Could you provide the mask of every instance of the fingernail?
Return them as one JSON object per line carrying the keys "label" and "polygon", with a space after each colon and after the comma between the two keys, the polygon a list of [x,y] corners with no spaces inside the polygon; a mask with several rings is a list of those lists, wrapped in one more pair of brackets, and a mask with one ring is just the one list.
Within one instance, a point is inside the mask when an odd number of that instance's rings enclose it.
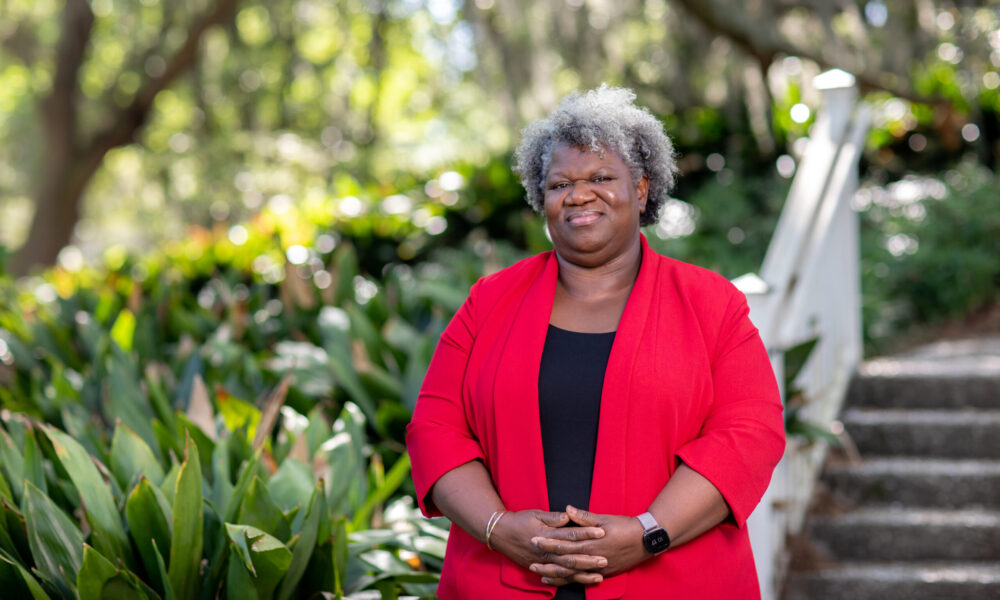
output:
{"label": "fingernail", "polygon": [[532,539],[531,537],[531,542],[533,545],[537,545],[540,540],[541,539],[537,537],[533,537]]}
{"label": "fingernail", "polygon": [[607,560],[602,558],[598,560],[598,566],[603,567],[607,566],[608,563]]}
{"label": "fingernail", "polygon": [[541,581],[544,584],[550,584],[551,582],[552,581],[547,578],[542,578]]}
{"label": "fingernail", "polygon": [[539,567],[537,564],[533,564],[528,568],[533,572],[537,572]]}

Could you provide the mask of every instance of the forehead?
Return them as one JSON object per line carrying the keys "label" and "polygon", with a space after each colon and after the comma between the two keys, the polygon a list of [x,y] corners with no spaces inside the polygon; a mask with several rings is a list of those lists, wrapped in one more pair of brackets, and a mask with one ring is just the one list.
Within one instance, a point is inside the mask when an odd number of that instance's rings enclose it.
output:
{"label": "forehead", "polygon": [[605,168],[620,169],[628,169],[626,165],[616,152],[604,146],[600,152],[587,147],[576,146],[564,143],[560,143],[553,147],[550,157],[549,169],[547,175],[551,175],[581,170]]}

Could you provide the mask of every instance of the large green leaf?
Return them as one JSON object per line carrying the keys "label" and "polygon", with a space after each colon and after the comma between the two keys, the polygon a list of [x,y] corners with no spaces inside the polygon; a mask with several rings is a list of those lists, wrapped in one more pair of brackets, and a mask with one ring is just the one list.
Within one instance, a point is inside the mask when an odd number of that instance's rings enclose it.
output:
{"label": "large green leaf", "polygon": [[28,536],[28,540],[35,566],[42,574],[50,579],[66,594],[75,594],[75,577],[82,564],[83,544],[83,536],[78,526],[37,487],[26,480],[24,498],[24,513]]}
{"label": "large green leaf", "polygon": [[256,475],[260,461],[260,450],[252,456],[252,458],[243,465],[229,501],[225,509],[224,520],[230,522],[235,520],[245,495]]}
{"label": "large green leaf", "polygon": [[28,569],[11,557],[0,551],[0,566],[8,571],[13,577],[6,577],[0,574],[0,582],[3,586],[5,597],[16,598],[20,599],[29,597],[33,600],[51,600],[49,595],[45,592],[41,585]]}
{"label": "large green leaf", "polygon": [[258,477],[254,477],[241,503],[237,519],[238,523],[255,527],[283,541],[289,540],[291,532],[288,522],[283,512],[271,496],[262,480]]}
{"label": "large green leaf", "polygon": [[408,478],[411,464],[408,453],[404,453],[394,464],[379,486],[370,493],[362,507],[356,512],[352,524],[354,530],[364,528],[376,505],[386,502]]}
{"label": "large green leaf", "polygon": [[128,496],[125,506],[126,519],[129,527],[130,533],[154,588],[163,592],[168,582],[161,578],[159,563],[163,561],[155,548],[159,548],[169,556],[171,539],[172,509],[163,494],[144,477],[140,476],[138,483]]}
{"label": "large green leaf", "polygon": [[113,436],[110,457],[110,469],[122,489],[127,489],[141,474],[154,485],[159,485],[163,481],[165,474],[162,467],[150,448],[136,433],[118,421]]}
{"label": "large green leaf", "polygon": [[298,505],[305,506],[309,502],[315,486],[316,478],[313,473],[311,466],[293,458],[286,458],[281,464],[277,472],[267,481],[267,488],[271,495],[282,510],[288,511]]}
{"label": "large green leaf", "polygon": [[226,583],[227,587],[227,598],[245,600],[271,598],[278,584],[289,568],[293,555],[291,551],[277,539],[258,529],[247,525],[237,525],[226,523],[227,533],[232,543]]}
{"label": "large green leaf", "polygon": [[135,317],[131,311],[125,309],[120,312],[115,322],[110,331],[111,337],[124,352],[131,352],[134,338],[136,323]]}
{"label": "large green leaf", "polygon": [[301,530],[297,532],[292,549],[292,559],[287,572],[278,591],[277,598],[281,600],[286,600],[294,595],[298,585],[308,565],[317,541],[321,522],[325,518],[327,510],[322,482],[317,482]]}
{"label": "large green leaf", "polygon": [[118,568],[91,546],[85,545],[83,556],[83,564],[77,576],[79,600],[133,599],[159,600],[160,596],[139,579],[135,574],[125,569]]}
{"label": "large green leaf", "polygon": [[172,537],[169,555],[168,576],[171,587],[180,599],[194,598],[198,587],[200,562],[202,558],[203,538],[202,476],[198,452],[193,441],[188,437],[185,448],[185,459],[178,473],[173,503]]}
{"label": "large green leaf", "polygon": [[2,427],[0,427],[0,467],[4,472],[8,480],[11,484],[11,490],[15,502],[20,504],[23,493],[24,469],[24,465],[23,456],[14,441]]}
{"label": "large green leaf", "polygon": [[28,429],[26,433],[24,446],[23,463],[23,479],[30,482],[40,489],[44,493],[48,494],[48,488],[40,449],[32,429]]}
{"label": "large green leaf", "polygon": [[93,544],[102,554],[123,560],[128,567],[132,563],[129,542],[114,500],[108,486],[104,481],[86,450],[74,439],[50,426],[46,426],[44,430],[52,444],[58,458],[65,469],[81,497],[92,532],[91,539]]}
{"label": "large green leaf", "polygon": [[139,435],[157,456],[161,452],[152,424],[155,416],[141,389],[138,378],[129,362],[129,358],[113,352],[109,357],[106,366],[110,381],[108,392],[104,400],[103,409],[106,415],[114,415]]}

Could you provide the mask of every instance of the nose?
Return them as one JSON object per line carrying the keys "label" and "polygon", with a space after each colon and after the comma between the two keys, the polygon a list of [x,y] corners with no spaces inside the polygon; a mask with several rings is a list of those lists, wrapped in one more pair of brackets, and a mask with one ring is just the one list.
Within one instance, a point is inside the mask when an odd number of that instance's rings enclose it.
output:
{"label": "nose", "polygon": [[590,182],[586,180],[577,180],[572,183],[572,188],[567,198],[568,203],[572,205],[586,203],[594,198],[593,192],[590,186]]}

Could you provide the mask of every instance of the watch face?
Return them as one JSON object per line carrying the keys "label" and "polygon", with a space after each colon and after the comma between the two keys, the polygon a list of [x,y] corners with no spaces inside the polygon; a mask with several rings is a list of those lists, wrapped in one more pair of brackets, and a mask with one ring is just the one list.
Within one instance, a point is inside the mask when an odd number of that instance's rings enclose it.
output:
{"label": "watch face", "polygon": [[661,528],[658,528],[645,534],[643,538],[644,547],[652,554],[657,554],[667,549],[671,543],[665,530]]}

